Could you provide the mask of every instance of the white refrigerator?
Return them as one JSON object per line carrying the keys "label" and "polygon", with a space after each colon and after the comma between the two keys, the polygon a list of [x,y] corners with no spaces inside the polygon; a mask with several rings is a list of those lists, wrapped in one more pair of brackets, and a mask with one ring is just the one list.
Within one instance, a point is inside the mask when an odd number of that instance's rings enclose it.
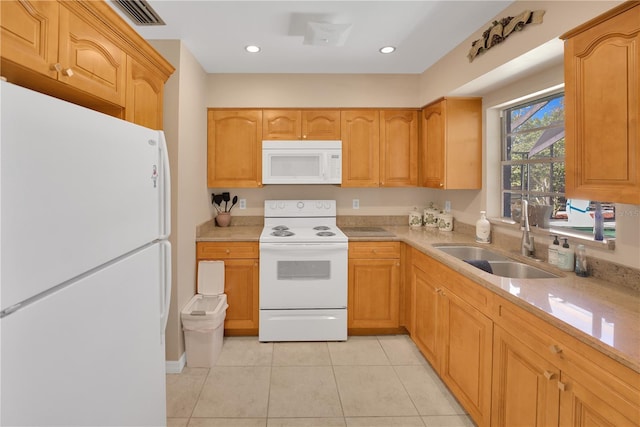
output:
{"label": "white refrigerator", "polygon": [[127,122],[7,83],[0,82],[0,393],[0,426],[157,426],[166,425],[164,335],[170,298],[170,184],[167,151],[163,133]]}

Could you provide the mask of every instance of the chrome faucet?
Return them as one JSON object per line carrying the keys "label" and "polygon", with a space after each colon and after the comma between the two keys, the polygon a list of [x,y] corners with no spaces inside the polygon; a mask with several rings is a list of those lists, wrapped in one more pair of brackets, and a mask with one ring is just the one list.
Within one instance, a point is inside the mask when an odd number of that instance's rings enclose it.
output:
{"label": "chrome faucet", "polygon": [[522,207],[521,230],[523,231],[521,243],[521,251],[522,255],[529,257],[533,257],[535,252],[534,241],[533,236],[530,236],[530,227],[528,215],[528,200],[522,200]]}

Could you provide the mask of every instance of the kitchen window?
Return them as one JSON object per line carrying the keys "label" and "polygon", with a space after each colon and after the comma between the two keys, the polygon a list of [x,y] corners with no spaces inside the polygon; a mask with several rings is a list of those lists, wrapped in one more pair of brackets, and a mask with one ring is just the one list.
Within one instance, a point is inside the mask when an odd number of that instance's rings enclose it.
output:
{"label": "kitchen window", "polygon": [[[502,123],[501,198],[502,202],[501,213],[503,217],[519,220],[521,201],[526,200],[537,209],[545,209],[550,214],[549,227],[569,227],[578,232],[592,234],[593,220],[592,215],[595,210],[596,201],[582,200],[567,200],[565,196],[565,161],[564,92],[534,99],[502,110]],[[605,233],[608,238],[615,237],[615,208],[613,203],[602,202],[605,213]]]}

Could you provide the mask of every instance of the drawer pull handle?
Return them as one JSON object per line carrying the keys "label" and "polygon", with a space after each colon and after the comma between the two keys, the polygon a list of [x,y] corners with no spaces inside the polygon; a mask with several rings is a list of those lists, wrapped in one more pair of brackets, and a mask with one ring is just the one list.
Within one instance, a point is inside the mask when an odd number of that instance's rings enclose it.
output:
{"label": "drawer pull handle", "polygon": [[549,350],[552,352],[550,353],[558,354],[562,352],[562,349],[556,345],[551,345],[549,348]]}
{"label": "drawer pull handle", "polygon": [[566,384],[559,381],[558,383],[558,387],[561,391],[565,391],[567,390],[567,386]]}
{"label": "drawer pull handle", "polygon": [[555,374],[551,372],[547,371],[545,371],[543,375],[544,375],[544,376],[547,380],[551,380],[554,376]]}

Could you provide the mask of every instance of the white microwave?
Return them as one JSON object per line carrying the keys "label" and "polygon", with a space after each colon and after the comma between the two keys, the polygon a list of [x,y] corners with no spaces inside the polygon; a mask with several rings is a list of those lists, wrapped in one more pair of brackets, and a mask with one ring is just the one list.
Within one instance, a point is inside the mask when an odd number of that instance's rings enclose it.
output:
{"label": "white microwave", "polygon": [[283,141],[264,140],[262,144],[262,184],[340,184],[342,179],[342,141],[336,140],[317,141],[303,140]]}

